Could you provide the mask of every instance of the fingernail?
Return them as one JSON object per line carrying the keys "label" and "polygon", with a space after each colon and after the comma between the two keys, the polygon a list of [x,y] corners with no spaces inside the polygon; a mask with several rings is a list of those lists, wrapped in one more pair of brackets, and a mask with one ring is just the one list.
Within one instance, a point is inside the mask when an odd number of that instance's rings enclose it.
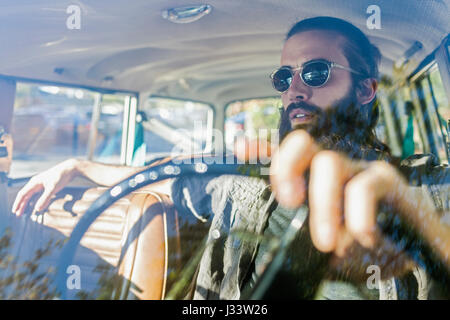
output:
{"label": "fingernail", "polygon": [[322,242],[329,242],[329,240],[332,235],[332,230],[329,224],[322,224],[318,226],[318,228],[317,232]]}
{"label": "fingernail", "polygon": [[327,252],[332,250],[335,248],[332,248],[334,241],[334,232],[332,228],[329,224],[320,224],[317,228],[317,236],[320,246],[323,251],[327,251]]}
{"label": "fingernail", "polygon": [[358,237],[358,240],[363,247],[370,248],[374,247],[375,243],[375,238],[372,236],[365,233],[364,235]]}
{"label": "fingernail", "polygon": [[281,200],[286,201],[288,201],[291,197],[292,199],[293,188],[291,184],[287,183],[283,185],[283,187],[278,190],[278,194]]}

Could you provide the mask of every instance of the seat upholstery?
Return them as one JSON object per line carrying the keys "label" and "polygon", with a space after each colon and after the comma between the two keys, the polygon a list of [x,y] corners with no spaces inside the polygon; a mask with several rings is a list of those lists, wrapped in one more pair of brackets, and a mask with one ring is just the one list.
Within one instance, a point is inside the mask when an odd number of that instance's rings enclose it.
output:
{"label": "seat upholstery", "polygon": [[[72,264],[81,267],[81,288],[68,290],[68,298],[156,299],[164,299],[168,262],[168,229],[173,237],[178,238],[170,242],[177,244],[169,250],[180,251],[177,215],[168,197],[152,192],[137,191],[119,200],[103,212],[87,231],[80,242]],[[107,188],[67,188],[58,194],[44,213],[32,214],[21,231],[24,235],[19,254],[30,257],[51,238],[56,239],[63,239],[69,236],[77,223],[95,199],[104,192]],[[59,249],[42,260],[40,266],[56,266]]]}

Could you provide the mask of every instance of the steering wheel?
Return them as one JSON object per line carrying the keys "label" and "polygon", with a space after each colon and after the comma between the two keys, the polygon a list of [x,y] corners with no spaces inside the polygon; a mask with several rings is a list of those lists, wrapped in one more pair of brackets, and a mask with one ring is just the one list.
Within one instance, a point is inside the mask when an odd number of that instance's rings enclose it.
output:
{"label": "steering wheel", "polygon": [[[121,182],[107,190],[97,199],[90,206],[73,230],[69,239],[62,250],[57,266],[56,282],[58,291],[64,300],[66,292],[66,275],[65,271],[72,262],[78,245],[83,236],[90,226],[101,214],[106,209],[115,202],[128,194],[149,184],[168,179],[185,176],[204,175],[243,175],[263,178],[260,174],[262,166],[258,164],[208,164],[203,162],[197,163],[198,159],[186,159],[182,160],[174,160],[145,169]],[[377,222],[383,233],[403,250],[408,253],[413,260],[446,288],[450,288],[450,272],[446,266],[417,232],[406,225],[399,215],[386,212],[378,215]],[[299,210],[289,226],[281,242],[280,247],[261,278],[265,281],[256,284],[254,298],[263,297],[264,288],[267,288],[274,277],[287,248],[294,238],[296,234],[302,226],[298,224],[298,216],[308,210],[304,205]]]}

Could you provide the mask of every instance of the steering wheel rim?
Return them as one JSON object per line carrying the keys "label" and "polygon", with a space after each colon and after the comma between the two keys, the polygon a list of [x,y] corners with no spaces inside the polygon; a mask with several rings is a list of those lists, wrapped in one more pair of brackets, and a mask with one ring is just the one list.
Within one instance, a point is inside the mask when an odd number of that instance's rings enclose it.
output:
{"label": "steering wheel rim", "polygon": [[80,219],[71,234],[69,239],[63,248],[57,264],[56,282],[57,292],[59,292],[61,299],[64,299],[66,294],[66,276],[65,271],[72,262],[78,245],[85,233],[96,219],[100,216],[102,212],[118,200],[136,190],[146,186],[149,184],[186,175],[217,175],[228,174],[252,176],[259,176],[258,172],[263,166],[255,164],[234,164],[228,164],[224,165],[215,163],[209,164],[202,162],[198,162],[198,158],[180,160],[176,159],[143,170],[125,179],[101,194],[91,205]]}
{"label": "steering wheel rim", "polygon": [[[180,160],[175,159],[162,164],[147,168],[125,179],[107,190],[98,198],[94,201],[81,218],[73,230],[68,241],[64,246],[57,264],[56,286],[62,300],[66,296],[66,275],[65,271],[72,262],[78,245],[85,233],[91,225],[101,214],[107,208],[118,200],[134,191],[152,183],[188,175],[242,175],[263,178],[259,173],[263,166],[259,164],[236,164],[237,160],[230,164],[223,164],[199,162],[197,158]],[[437,278],[446,285],[450,285],[450,273],[447,267],[439,259],[428,244],[416,233],[409,229],[405,231],[404,223],[398,215],[384,213],[377,221],[383,233],[396,243],[401,243],[403,248],[415,262],[426,269],[431,274],[432,278]],[[280,249],[285,250],[285,246]]]}

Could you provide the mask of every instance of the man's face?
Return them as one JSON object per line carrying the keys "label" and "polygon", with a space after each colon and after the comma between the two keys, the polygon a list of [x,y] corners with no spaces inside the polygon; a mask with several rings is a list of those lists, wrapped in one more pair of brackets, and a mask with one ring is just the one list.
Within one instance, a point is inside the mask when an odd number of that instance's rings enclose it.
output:
{"label": "man's face", "polygon": [[[333,68],[328,81],[324,86],[317,88],[310,87],[304,84],[300,78],[298,72],[295,73],[292,83],[288,90],[281,95],[283,105],[285,112],[283,119],[290,122],[290,128],[301,127],[315,123],[320,113],[328,113],[338,104],[354,102],[354,92],[352,92],[352,82],[351,73],[345,70],[337,68]],[[283,48],[281,59],[281,65],[296,68],[313,59],[324,59],[348,67],[350,66],[342,51],[342,46],[344,39],[336,33],[316,30],[318,31],[308,31],[302,32],[293,36],[287,40]]]}

